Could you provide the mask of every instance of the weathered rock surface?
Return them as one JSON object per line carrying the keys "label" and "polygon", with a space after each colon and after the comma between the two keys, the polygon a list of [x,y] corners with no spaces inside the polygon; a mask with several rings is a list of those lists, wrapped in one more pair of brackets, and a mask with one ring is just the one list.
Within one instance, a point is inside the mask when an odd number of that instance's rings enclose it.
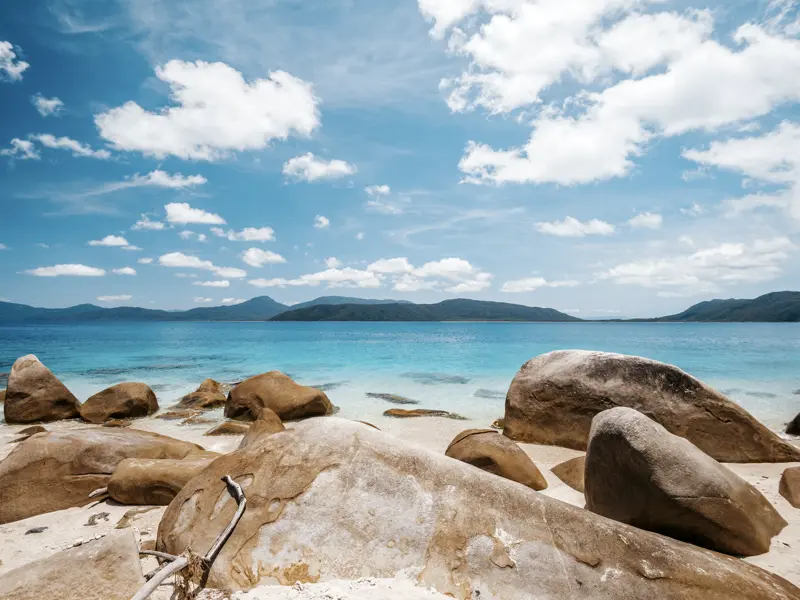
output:
{"label": "weathered rock surface", "polygon": [[687,439],[710,456],[724,462],[785,462],[800,461],[800,450],[784,441],[756,420],[742,408],[705,384],[674,366],[635,356],[577,350],[548,352],[525,363],[512,382],[506,398],[505,425],[504,434],[514,440],[585,450],[592,419],[598,413],[616,406],[625,406],[635,409],[661,424],[669,431]]}
{"label": "weathered rock surface", "polygon": [[2,389],[1,391],[0,389],[0,404],[4,403],[5,401],[6,393],[6,389]]}
{"label": "weathered rock surface", "polygon": [[779,487],[779,493],[795,508],[800,509],[800,467],[793,467],[785,470],[782,475]]}
{"label": "weathered rock surface", "polygon": [[0,575],[0,597],[4,600],[129,600],[145,582],[141,569],[136,541],[131,529],[120,531],[114,531],[101,538],[58,553]]}
{"label": "weathered rock surface", "polygon": [[89,423],[100,424],[106,421],[116,419],[127,419],[144,417],[154,413],[158,410],[156,395],[147,384],[136,382],[125,382],[110,387],[90,397],[81,407],[80,412],[81,418]]}
{"label": "weathered rock surface", "polygon": [[224,406],[226,402],[226,397],[221,383],[209,378],[203,381],[197,390],[182,397],[176,406],[179,408],[187,408],[210,409],[218,408]]}
{"label": "weathered rock surface", "polygon": [[120,428],[125,428],[131,426],[131,421],[120,419],[114,419],[103,422],[103,427]]}
{"label": "weathered rock surface", "polygon": [[225,407],[225,417],[240,420],[255,420],[263,407],[267,407],[272,410],[284,421],[331,414],[334,409],[325,393],[319,390],[297,384],[289,377],[278,371],[272,371],[248,379],[240,383],[230,391]]}
{"label": "weathered rock surface", "polygon": [[183,420],[199,416],[203,414],[200,410],[194,409],[179,409],[177,410],[172,410],[156,415],[157,419],[172,421],[177,420]]}
{"label": "weathered rock surface", "polygon": [[240,443],[239,449],[245,448],[257,442],[260,438],[265,437],[284,430],[285,428],[278,415],[268,408],[263,408],[260,413],[258,418],[247,430],[244,437]]}
{"label": "weathered rock surface", "polygon": [[181,459],[204,451],[201,447],[191,443],[140,430],[94,427],[79,430],[53,431],[35,435],[18,445],[0,464],[0,524],[71,507],[80,507],[92,501],[87,497],[92,491],[106,486],[116,466],[125,458],[170,459]]}
{"label": "weathered rock surface", "polygon": [[457,598],[516,598],[621,600],[799,600],[800,590],[783,579],[747,563],[600,517],[537,493],[525,487],[356,423],[335,418],[305,420],[250,447],[219,458],[183,488],[166,510],[159,527],[157,549],[174,553],[190,548],[207,549],[237,510],[219,478],[228,473],[242,485],[249,501],[246,512],[211,569],[207,585],[223,590],[248,589],[259,584],[393,576],[404,569],[417,573],[420,583]]}
{"label": "weathered rock surface", "polygon": [[460,415],[441,410],[421,409],[389,409],[384,412],[383,415],[388,417],[401,418],[436,417],[447,418],[457,420],[466,420],[466,418]]}
{"label": "weathered rock surface", "polygon": [[210,436],[235,435],[241,435],[246,434],[249,430],[251,425],[248,423],[244,423],[233,421],[225,421],[209,430],[203,435]]}
{"label": "weathered rock surface", "polygon": [[522,484],[532,489],[539,491],[547,488],[547,482],[537,467],[527,454],[512,441],[491,429],[473,429],[464,431],[455,437],[445,452],[447,456],[474,466],[488,472]]}
{"label": "weathered rock surface", "polygon": [[551,472],[557,476],[560,480],[573,489],[582,493],[585,491],[584,486],[585,456],[579,456],[559,464],[552,468]]}
{"label": "weathered rock surface", "polygon": [[686,439],[669,433],[665,428],[632,408],[618,407],[599,414],[594,418],[586,457],[585,474],[586,508],[600,515],[717,551],[742,556],[762,554],[769,550],[771,539],[788,524],[763,495],[751,485],[704,453]]}
{"label": "weathered rock surface", "polygon": [[165,459],[144,459],[132,458],[121,461],[115,469],[107,485],[109,495],[113,500],[126,505],[168,505],[186,483],[201,472],[220,455],[212,452],[206,452],[191,455],[183,460]]}
{"label": "weathered rock surface", "polygon": [[786,432],[787,434],[796,436],[800,436],[800,413],[787,425]]}
{"label": "weathered rock surface", "polygon": [[10,424],[17,423],[46,422],[79,417],[80,402],[54,374],[33,355],[28,355],[17,359],[12,367],[9,377],[4,406],[5,421]]}

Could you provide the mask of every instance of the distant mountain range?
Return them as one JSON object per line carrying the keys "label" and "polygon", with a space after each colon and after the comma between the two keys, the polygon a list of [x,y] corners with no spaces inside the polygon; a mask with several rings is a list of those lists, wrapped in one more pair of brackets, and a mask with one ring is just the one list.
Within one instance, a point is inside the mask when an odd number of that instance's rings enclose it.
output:
{"label": "distant mountain range", "polygon": [[[550,308],[531,307],[516,304],[462,299],[448,300],[434,304],[416,304],[404,301],[353,298],[336,296],[321,297],[311,301],[291,306],[284,305],[267,296],[262,296],[234,305],[196,308],[184,311],[170,311],[131,307],[107,308],[86,304],[60,309],[37,308],[21,304],[0,302],[0,324],[138,321],[421,321],[465,321],[576,322],[580,319]],[[632,321],[663,322],[800,322],[800,292],[775,292],[750,300],[713,300],[699,303],[678,314],[652,319],[636,319]]]}

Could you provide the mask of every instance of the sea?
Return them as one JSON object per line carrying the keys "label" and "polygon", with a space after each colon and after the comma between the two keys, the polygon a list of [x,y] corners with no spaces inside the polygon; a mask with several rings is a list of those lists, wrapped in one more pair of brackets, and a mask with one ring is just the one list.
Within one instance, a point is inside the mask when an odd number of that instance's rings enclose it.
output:
{"label": "sea", "polygon": [[395,394],[418,402],[418,408],[447,410],[488,424],[503,414],[504,396],[512,379],[525,360],[556,349],[589,349],[638,355],[674,364],[725,393],[776,432],[800,411],[800,324],[702,323],[375,323],[206,322],[200,323],[137,323],[0,326],[0,388],[4,388],[14,359],[29,353],[35,354],[82,400],[116,382],[142,381],[154,388],[162,407],[169,407],[206,378],[232,383],[269,370],[281,370],[303,384],[322,388],[346,418],[365,419],[396,406],[373,394]]}

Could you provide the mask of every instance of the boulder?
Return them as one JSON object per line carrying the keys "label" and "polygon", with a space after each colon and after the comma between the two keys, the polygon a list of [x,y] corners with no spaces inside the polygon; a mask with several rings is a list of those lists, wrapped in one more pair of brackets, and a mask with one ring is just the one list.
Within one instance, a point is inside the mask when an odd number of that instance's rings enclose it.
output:
{"label": "boulder", "polygon": [[35,435],[18,445],[0,464],[0,524],[71,507],[79,507],[91,502],[88,496],[92,491],[106,486],[117,465],[126,458],[169,459],[181,459],[204,451],[200,446],[154,433],[131,429],[94,427],[84,429],[52,431]]}
{"label": "boulder", "polygon": [[182,397],[177,404],[177,408],[185,408],[212,409],[224,406],[226,402],[226,396],[223,391],[222,384],[210,378],[203,381],[197,390]]}
{"label": "boulder", "polygon": [[800,412],[791,422],[787,424],[786,433],[790,435],[796,436],[800,436]]}
{"label": "boulder", "polygon": [[6,393],[6,389],[2,389],[1,391],[0,389],[0,404],[3,404],[5,401]]}
{"label": "boulder", "polygon": [[158,410],[156,395],[149,386],[143,383],[126,382],[112,386],[90,397],[81,407],[80,414],[82,419],[90,423],[100,424],[108,420],[119,419],[128,419],[149,416]]}
{"label": "boulder", "polygon": [[669,433],[665,428],[632,408],[618,407],[599,414],[594,418],[585,463],[585,484],[586,508],[594,513],[644,529],[660,533],[720,552],[742,556],[762,554],[769,550],[771,539],[788,524],[763,495],[754,487],[683,438]]}
{"label": "boulder", "polygon": [[267,408],[263,408],[260,413],[258,418],[247,430],[244,437],[239,446],[240,449],[252,445],[259,439],[273,434],[285,430],[284,426],[277,414]]}
{"label": "boulder", "polygon": [[234,387],[229,393],[224,412],[226,418],[241,420],[255,420],[262,408],[266,407],[272,410],[284,421],[331,414],[334,409],[325,393],[319,390],[297,384],[289,376],[277,371],[272,371],[245,380]]}
{"label": "boulder", "polygon": [[109,496],[115,501],[125,505],[168,505],[186,483],[201,472],[220,455],[212,452],[192,454],[183,460],[165,459],[125,459],[118,464],[107,485]]}
{"label": "boulder", "polygon": [[268,584],[390,577],[405,569],[425,585],[456,598],[517,598],[619,600],[799,600],[800,590],[788,582],[753,565],[607,519],[540,494],[521,485],[351,421],[334,418],[306,420],[285,431],[262,439],[258,444],[218,458],[205,471],[187,483],[165,511],[158,530],[157,549],[176,554],[188,548],[206,550],[226,526],[237,509],[220,478],[228,473],[244,488],[248,508],[209,571],[207,587],[230,591]]}
{"label": "boulder", "polygon": [[140,564],[137,545],[132,529],[113,531],[103,537],[57,553],[45,558],[14,569],[0,576],[0,599],[9,600],[129,600],[145,583]]}
{"label": "boulder", "polygon": [[233,421],[225,421],[206,432],[204,435],[209,436],[234,435],[245,435],[249,430],[251,425],[248,423],[244,423]]}
{"label": "boulder", "polygon": [[421,409],[389,409],[382,414],[387,417],[400,418],[436,417],[447,418],[457,420],[466,420],[466,418],[460,415],[441,410]]}
{"label": "boulder", "polygon": [[76,418],[80,413],[80,402],[54,374],[33,355],[28,355],[17,359],[13,365],[9,376],[4,407],[5,422],[9,424],[19,423],[46,422]]}
{"label": "boulder", "polygon": [[547,488],[547,482],[537,467],[526,453],[515,443],[491,429],[471,429],[458,434],[447,448],[445,455],[460,461],[470,464],[483,470],[516,482],[538,491],[542,490]]}
{"label": "boulder", "polygon": [[573,489],[579,492],[584,493],[585,456],[579,456],[559,464],[552,468],[551,472],[557,476],[561,481]]}
{"label": "boulder", "polygon": [[635,409],[661,424],[670,432],[688,439],[707,454],[723,462],[785,462],[800,461],[800,450],[781,439],[739,406],[708,386],[674,366],[635,356],[577,350],[548,352],[525,363],[512,381],[506,399],[504,435],[518,441],[555,445],[585,451],[593,416],[618,405]]}
{"label": "boulder", "polygon": [[779,493],[795,508],[800,509],[800,467],[793,467],[785,470],[782,475],[779,487]]}

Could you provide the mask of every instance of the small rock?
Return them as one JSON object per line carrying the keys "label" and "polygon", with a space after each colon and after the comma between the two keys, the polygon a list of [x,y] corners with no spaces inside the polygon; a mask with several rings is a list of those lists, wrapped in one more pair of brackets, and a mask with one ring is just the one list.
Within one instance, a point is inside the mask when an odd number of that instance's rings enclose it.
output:
{"label": "small rock", "polygon": [[409,410],[403,409],[389,409],[383,413],[384,416],[398,418],[434,417],[439,417],[457,420],[467,420],[466,418],[460,415],[441,410],[419,409],[413,409]]}
{"label": "small rock", "polygon": [[155,418],[169,421],[176,420],[183,420],[203,414],[199,410],[185,409],[176,410],[170,411],[156,415]]}
{"label": "small rock", "polygon": [[250,424],[234,421],[226,421],[206,432],[204,435],[209,436],[232,435],[243,435],[247,433],[250,428]]}
{"label": "small rock", "polygon": [[49,528],[45,526],[41,526],[39,527],[31,528],[25,532],[25,535],[42,533],[48,529]]}
{"label": "small rock", "polygon": [[502,418],[498,418],[500,419],[496,419],[492,424],[491,427],[495,429],[500,430],[504,429],[504,419]]}
{"label": "small rock", "polygon": [[41,425],[35,425],[33,426],[27,427],[17,432],[18,435],[25,436],[31,436],[38,433],[42,433],[48,431],[45,427]]}
{"label": "small rock", "polygon": [[787,425],[786,432],[787,434],[796,436],[800,436],[800,413]]}
{"label": "small rock", "polygon": [[120,428],[125,428],[130,426],[131,422],[126,420],[120,419],[112,419],[103,423],[103,427]]}
{"label": "small rock", "polygon": [[105,512],[101,512],[92,515],[89,517],[88,522],[83,525],[85,526],[96,526],[99,520],[107,521],[111,513]]}
{"label": "small rock", "polygon": [[226,396],[222,388],[222,384],[212,379],[205,379],[198,388],[198,389],[191,393],[186,395],[177,403],[177,407],[181,409],[187,408],[208,409],[212,409],[224,406],[226,401]]}

